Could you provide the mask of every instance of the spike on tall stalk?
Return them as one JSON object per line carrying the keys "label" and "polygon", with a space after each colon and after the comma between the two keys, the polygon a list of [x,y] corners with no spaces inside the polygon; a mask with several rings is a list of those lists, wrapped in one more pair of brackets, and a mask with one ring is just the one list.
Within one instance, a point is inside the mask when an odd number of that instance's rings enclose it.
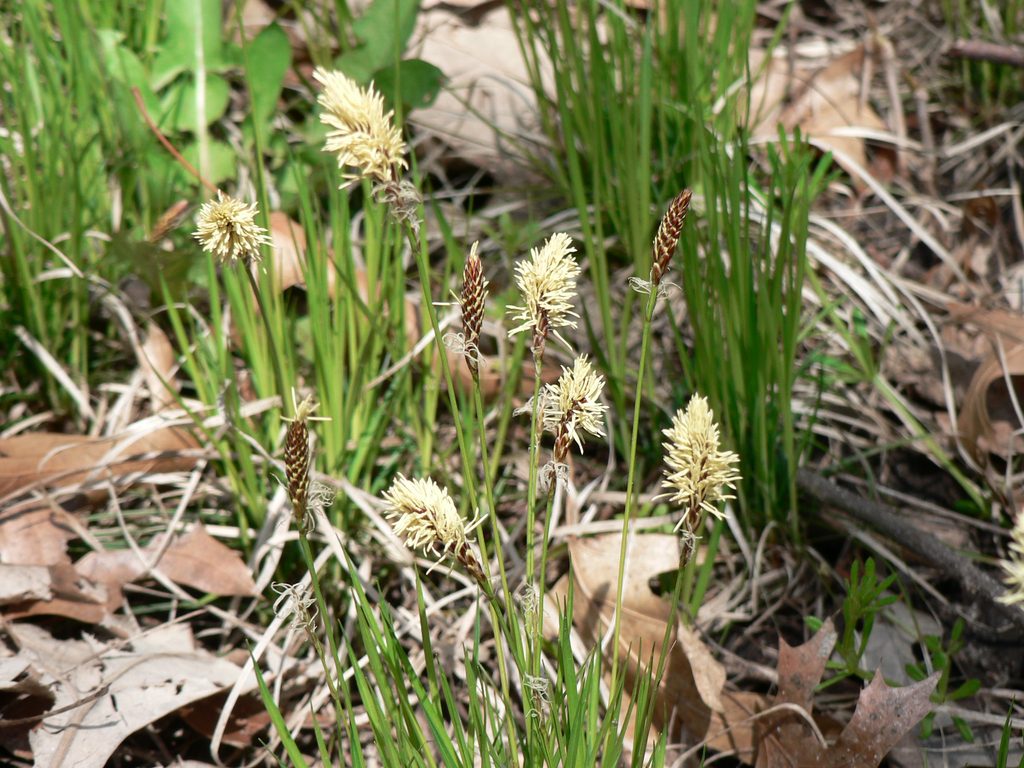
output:
{"label": "spike on tall stalk", "polygon": [[673,255],[676,249],[680,235],[689,207],[693,191],[684,188],[672,201],[661,222],[653,244],[653,261],[651,273],[651,282],[653,287],[657,288],[668,269]]}

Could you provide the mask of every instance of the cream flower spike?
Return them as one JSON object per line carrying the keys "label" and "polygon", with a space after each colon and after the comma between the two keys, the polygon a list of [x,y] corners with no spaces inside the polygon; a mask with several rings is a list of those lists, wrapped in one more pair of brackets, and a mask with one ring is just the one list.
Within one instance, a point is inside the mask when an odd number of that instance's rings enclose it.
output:
{"label": "cream flower spike", "polygon": [[385,514],[391,523],[396,534],[402,537],[410,548],[426,550],[438,558],[438,565],[445,554],[454,556],[483,587],[487,588],[487,581],[476,555],[467,542],[465,524],[447,490],[439,486],[431,479],[409,479],[399,474],[390,488],[383,494],[387,507]]}
{"label": "cream flower spike", "polygon": [[599,401],[606,379],[594,370],[586,355],[577,357],[572,368],[562,367],[562,374],[556,383],[545,385],[540,405],[544,428],[556,435],[554,453],[556,462],[563,462],[567,455],[570,442],[575,442],[582,453],[582,432],[598,437],[603,436],[604,416],[608,407]]}
{"label": "cream flower spike", "polygon": [[1007,560],[1002,560],[1000,564],[1004,571],[1004,582],[1007,586],[1007,592],[998,598],[1000,602],[1007,604],[1024,604],[1024,510],[1017,515],[1016,521],[1011,531],[1010,553]]}
{"label": "cream flower spike", "polygon": [[317,99],[322,109],[321,122],[331,127],[326,137],[325,151],[337,153],[339,168],[358,168],[358,173],[343,173],[343,178],[349,181],[361,178],[373,179],[383,184],[397,180],[399,169],[408,168],[405,156],[406,146],[400,130],[393,123],[393,111],[384,112],[384,99],[371,85],[364,89],[342,73],[318,68],[313,73],[313,77],[325,87]]}
{"label": "cream flower spike", "polygon": [[558,334],[558,328],[567,327],[575,328],[577,314],[573,310],[573,300],[576,295],[576,280],[582,270],[572,255],[576,250],[569,235],[556,232],[540,249],[532,248],[530,258],[521,260],[516,264],[516,283],[525,303],[521,306],[510,305],[508,309],[514,321],[520,323],[508,332],[509,338],[526,331],[533,331],[532,347],[535,355],[541,356],[549,331],[568,347],[568,342]]}
{"label": "cream flower spike", "polygon": [[696,528],[702,510],[721,519],[725,517],[718,507],[717,502],[735,497],[725,494],[726,490],[735,488],[735,483],[742,478],[734,465],[739,459],[735,453],[719,450],[719,430],[705,396],[693,395],[685,410],[679,409],[673,418],[671,427],[663,431],[668,440],[663,446],[666,452],[666,484],[672,488],[671,500],[683,506],[684,513],[676,528],[686,527],[692,533]]}
{"label": "cream flower spike", "polygon": [[257,263],[260,259],[260,246],[272,242],[266,230],[254,222],[258,211],[256,204],[246,204],[218,190],[216,200],[211,200],[202,205],[197,218],[197,227],[192,236],[202,245],[203,250],[214,254],[222,263],[237,260]]}

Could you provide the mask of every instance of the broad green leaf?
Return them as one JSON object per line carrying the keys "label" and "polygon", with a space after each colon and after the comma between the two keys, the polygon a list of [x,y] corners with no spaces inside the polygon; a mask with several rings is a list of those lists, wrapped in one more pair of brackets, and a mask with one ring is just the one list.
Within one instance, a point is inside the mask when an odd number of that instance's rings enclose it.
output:
{"label": "broad green leaf", "polygon": [[[404,114],[413,109],[427,107],[435,101],[445,78],[444,73],[434,65],[418,59],[401,60],[397,74],[394,66],[386,66],[374,73],[374,81],[377,88],[391,104],[402,104]],[[396,94],[396,78],[398,87]]]}
{"label": "broad green leaf", "polygon": [[165,36],[150,75],[150,84],[154,91],[160,91],[183,72],[212,71],[222,71],[226,64],[222,51],[221,6],[220,0],[175,0],[166,4]]}
{"label": "broad green leaf", "polygon": [[204,107],[203,122],[199,123],[197,82],[193,77],[174,84],[166,93],[163,103],[163,113],[168,116],[174,129],[180,131],[198,132],[200,128],[207,126],[222,116],[227,108],[230,96],[230,89],[227,81],[216,75],[208,74],[205,81]]}
{"label": "broad green leaf", "polygon": [[97,33],[106,70],[114,81],[123,84],[129,88],[138,87],[148,113],[156,119],[159,107],[159,101],[149,85],[145,69],[135,53],[121,44],[125,36],[122,32],[111,29],[99,29]]}
{"label": "broad green leaf", "polygon": [[248,54],[248,81],[251,95],[252,119],[258,124],[266,122],[272,115],[277,103],[285,75],[291,63],[291,47],[286,34],[277,23],[272,23],[263,29],[249,45]]}
{"label": "broad green leaf", "polygon": [[201,168],[197,144],[193,143],[183,149],[182,154],[186,160],[203,173],[205,178],[213,184],[218,185],[226,180],[236,178],[238,161],[237,154],[231,146],[225,142],[212,140],[209,144],[209,167]]}
{"label": "broad green leaf", "polygon": [[419,9],[419,0],[374,0],[359,19],[353,24],[353,29],[361,44],[358,48],[347,52],[338,60],[338,68],[359,83],[367,84],[373,74],[387,65],[392,64],[400,57],[413,30]]}

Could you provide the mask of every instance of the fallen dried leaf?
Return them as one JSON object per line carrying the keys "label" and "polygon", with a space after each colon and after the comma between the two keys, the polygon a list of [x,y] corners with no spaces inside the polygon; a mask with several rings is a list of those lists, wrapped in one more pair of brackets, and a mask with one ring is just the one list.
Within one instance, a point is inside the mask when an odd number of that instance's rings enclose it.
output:
{"label": "fallen dried leaf", "polygon": [[145,563],[130,549],[88,553],[76,563],[76,570],[94,581],[115,585],[122,585],[145,577],[153,567],[175,583],[189,586],[204,592],[225,596],[251,596],[255,594],[255,584],[250,570],[242,560],[239,554],[209,535],[201,524],[197,524],[182,535],[174,536],[170,544],[166,544],[166,534],[160,534],[141,550]]}
{"label": "fallen dried leaf", "polygon": [[[677,626],[663,677],[656,694],[652,739],[664,730],[671,741],[695,742],[705,738],[714,711],[723,711],[721,695],[726,673],[694,632],[679,622]],[[647,534],[633,537],[624,584],[620,644],[625,664],[627,694],[644,666],[656,664],[671,611],[669,605],[651,590],[649,581],[657,575],[679,567],[679,544],[676,536]],[[598,642],[613,618],[616,595],[620,535],[616,533],[582,539],[570,539],[569,547],[575,581],[573,621],[580,635],[591,643]],[[633,713],[626,737],[633,741]],[[568,588],[564,580],[554,594]],[[628,706],[628,694],[623,704],[623,716]]]}
{"label": "fallen dried leaf", "polygon": [[[904,687],[893,688],[886,685],[880,672],[876,673],[870,684],[861,691],[853,717],[834,742],[822,744],[818,735],[813,732],[806,718],[790,710],[775,712],[760,721],[758,732],[758,750],[755,768],[791,768],[795,766],[810,768],[875,768],[901,738],[923,718],[931,708],[930,698],[940,675],[939,671],[924,680]],[[793,648],[780,638],[778,692],[772,705],[790,704],[801,708],[809,717],[812,709],[814,690],[820,680],[837,638],[830,619],[806,644]]]}
{"label": "fallen dried leaf", "polygon": [[146,337],[139,354],[139,363],[150,394],[151,409],[153,413],[159,413],[175,401],[174,393],[180,392],[180,384],[174,377],[176,354],[167,336],[157,324],[151,321],[147,324]]}
{"label": "fallen dried leaf", "polygon": [[45,727],[35,728],[29,736],[37,768],[103,768],[125,738],[141,728],[193,702],[228,688],[239,676],[240,668],[193,646],[191,631],[186,625],[164,625],[136,639],[131,646],[112,648],[81,640],[58,640],[36,625],[17,623],[8,625],[8,631],[19,648],[19,658],[29,661],[38,674],[40,682],[54,693],[53,714],[45,718]]}
{"label": "fallen dried leaf", "polygon": [[[432,106],[413,112],[410,120],[436,135],[468,162],[497,175],[502,184],[508,185],[511,179],[522,179],[523,169],[531,166],[516,155],[517,137],[527,137],[531,147],[535,147],[539,129],[536,123],[535,96],[523,58],[508,53],[519,49],[509,9],[497,7],[474,24],[468,24],[456,14],[436,9],[418,18],[412,50],[415,55],[441,68],[448,81]],[[544,66],[544,76],[548,78],[549,66]]]}
{"label": "fallen dried leaf", "polygon": [[786,59],[772,58],[765,63],[763,51],[751,51],[751,71],[762,73],[751,88],[750,101],[753,112],[752,133],[753,138],[774,141],[778,136],[778,124],[789,132],[797,128],[817,146],[825,151],[836,150],[836,162],[850,173],[854,184],[863,187],[863,183],[847,162],[847,157],[862,168],[867,168],[864,138],[852,134],[857,129],[879,132],[887,132],[887,126],[874,110],[862,100],[860,71],[864,63],[865,52],[863,45],[817,69],[797,66],[791,69]]}
{"label": "fallen dried leaf", "polygon": [[101,583],[81,574],[72,565],[64,563],[46,567],[50,577],[50,596],[7,606],[4,610],[4,617],[9,620],[40,615],[57,615],[90,624],[100,623],[120,606],[122,599],[120,585]]}
{"label": "fallen dried leaf", "polygon": [[194,458],[180,456],[181,452],[194,449],[199,445],[189,431],[180,427],[166,427],[143,433],[126,432],[113,437],[99,437],[46,433],[32,433],[0,439],[0,500],[36,487],[50,487],[58,484],[70,486],[101,479],[113,479],[135,473],[172,472],[191,468],[195,462]]}
{"label": "fallen dried leaf", "polygon": [[[1006,458],[1024,451],[1024,441],[1020,436],[1021,420],[1018,415],[1018,409],[1024,407],[1024,344],[1011,341],[1004,345],[1004,357],[994,352],[984,359],[976,370],[965,395],[958,419],[958,431],[966,449],[979,464],[986,464],[989,452]],[[1007,385],[1007,379],[1012,386],[1012,391]]]}

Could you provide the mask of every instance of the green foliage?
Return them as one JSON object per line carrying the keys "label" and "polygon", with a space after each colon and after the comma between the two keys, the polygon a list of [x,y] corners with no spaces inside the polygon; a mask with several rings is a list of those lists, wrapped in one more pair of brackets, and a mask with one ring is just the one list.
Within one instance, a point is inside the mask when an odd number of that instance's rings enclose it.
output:
{"label": "green foliage", "polygon": [[[941,0],[941,9],[950,33],[956,38],[1007,45],[1018,39],[1024,28],[1024,0],[1000,0],[1000,2],[978,3],[971,0]],[[954,84],[963,91],[953,94],[968,107],[979,111],[988,118],[1000,119],[1005,109],[1005,105],[1018,103],[1024,94],[1019,71],[1013,64],[990,61],[976,61],[963,58],[958,63],[960,77]]]}
{"label": "green foliage", "polygon": [[401,60],[401,56],[413,31],[420,4],[420,0],[373,0],[352,24],[352,30],[357,41],[355,46],[345,52],[336,62],[336,67],[361,85],[373,81],[376,87],[391,103],[399,106],[403,112],[416,107],[429,106],[437,96],[443,79],[441,71],[433,65],[419,59]]}
{"label": "green foliage", "polygon": [[[936,671],[940,671],[941,675],[931,698],[932,702],[938,704],[949,703],[972,697],[977,693],[981,686],[979,679],[968,679],[952,691],[949,690],[953,656],[964,648],[964,642],[961,637],[964,626],[963,620],[958,618],[953,625],[947,646],[943,646],[941,637],[927,634],[923,639],[923,653],[925,657],[922,662],[905,666],[907,673],[914,681],[919,681]],[[968,723],[961,717],[953,715],[952,720],[962,737],[969,742],[974,740],[973,733]],[[922,722],[921,730],[922,738],[928,738],[932,733],[936,712],[928,714]]]}
{"label": "green foliage", "polygon": [[[996,764],[996,768],[1010,768],[1009,756],[1010,748],[1010,743],[1012,736],[1012,725],[1013,705],[1009,710],[1001,732]],[[1016,768],[1024,768],[1024,756],[1023,754]],[[1020,745],[1024,748],[1024,732],[1021,733]]]}
{"label": "green foliage", "polygon": [[[649,273],[651,244],[662,206],[684,187],[695,189],[696,201],[669,279],[682,282],[696,341],[691,349],[678,337],[675,346],[685,371],[686,389],[706,393],[727,437],[743,459],[739,512],[755,528],[771,520],[789,523],[793,537],[799,538],[794,481],[799,444],[790,407],[798,343],[804,330],[801,293],[806,269],[806,233],[810,205],[826,184],[829,160],[818,161],[799,137],[783,137],[766,151],[764,174],[750,168],[743,89],[735,86],[749,79],[747,57],[756,4],[672,0],[642,22],[623,10],[605,13],[605,4],[589,1],[571,9],[564,3],[516,16],[548,138],[558,151],[546,171],[579,213],[597,306],[583,308],[588,330],[603,329],[591,340],[609,374],[610,393],[620,417],[619,448],[624,450],[628,425],[627,396],[631,376],[628,348],[636,294],[626,292],[622,313],[611,311],[621,288],[609,284],[615,258],[624,256],[639,277]],[[560,65],[554,68],[555,99],[545,97],[543,55]],[[605,244],[612,233],[618,237],[618,251],[607,251]],[[655,434],[660,422],[654,417],[643,429]]]}
{"label": "green foliage", "polygon": [[[898,597],[887,592],[897,580],[895,573],[881,579],[876,572],[875,560],[869,557],[862,567],[859,559],[852,562],[849,580],[845,583],[846,593],[842,605],[843,627],[834,649],[842,661],[830,661],[827,666],[838,673],[821,685],[823,689],[850,677],[854,677],[870,682],[872,671],[861,668],[861,660],[867,648],[877,614],[885,607],[897,601]],[[807,618],[807,624],[816,632],[821,626],[821,620]]]}

